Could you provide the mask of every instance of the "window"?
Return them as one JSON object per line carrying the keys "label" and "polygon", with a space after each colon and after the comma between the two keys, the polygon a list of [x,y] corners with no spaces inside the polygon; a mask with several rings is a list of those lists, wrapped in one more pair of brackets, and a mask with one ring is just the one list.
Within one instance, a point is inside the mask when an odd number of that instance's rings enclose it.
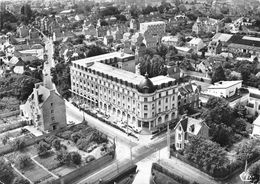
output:
{"label": "window", "polygon": [[161,112],[161,108],[159,108],[158,110],[159,114]]}
{"label": "window", "polygon": [[160,101],[159,99],[158,104],[161,105],[161,100]]}
{"label": "window", "polygon": [[50,118],[52,119],[50,120],[55,121],[55,118],[53,117]]}
{"label": "window", "polygon": [[159,93],[159,98],[161,98],[161,93]]}
{"label": "window", "polygon": [[180,132],[182,130],[180,125],[178,129],[179,129]]}
{"label": "window", "polygon": [[168,111],[168,106],[166,106],[165,109],[165,111]]}
{"label": "window", "polygon": [[53,106],[53,103],[50,103],[51,107]]}
{"label": "window", "polygon": [[54,110],[51,110],[51,113],[54,113]]}
{"label": "window", "polygon": [[144,118],[147,118],[148,114],[146,113],[144,113]]}
{"label": "window", "polygon": [[167,99],[166,97],[165,102],[168,103],[168,98]]}
{"label": "window", "polygon": [[144,105],[144,110],[148,110],[148,106],[146,105]]}
{"label": "window", "polygon": [[144,98],[144,102],[147,102],[147,98]]}
{"label": "window", "polygon": [[178,136],[178,140],[181,140],[181,134],[179,132]]}
{"label": "window", "polygon": [[155,107],[155,104],[152,104],[152,109],[156,108]]}

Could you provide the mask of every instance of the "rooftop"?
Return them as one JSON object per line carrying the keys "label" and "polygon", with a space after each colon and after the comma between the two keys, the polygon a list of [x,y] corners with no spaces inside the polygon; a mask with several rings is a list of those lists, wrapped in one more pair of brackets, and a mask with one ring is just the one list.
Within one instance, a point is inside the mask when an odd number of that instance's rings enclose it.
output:
{"label": "rooftop", "polygon": [[191,44],[200,44],[198,43],[203,42],[201,38],[194,38],[188,42]]}
{"label": "rooftop", "polygon": [[213,36],[212,40],[215,41],[219,41],[220,39],[221,42],[225,42],[229,41],[229,39],[234,35],[230,34],[221,33],[217,33]]}
{"label": "rooftop", "polygon": [[113,53],[109,53],[96,56],[82,59],[74,61],[72,62],[74,63],[82,66],[86,66],[87,63],[91,62],[95,62],[103,60],[110,59],[114,58],[123,59],[135,56],[133,55],[120,52],[111,52]]}
{"label": "rooftop", "polygon": [[240,83],[242,84],[242,80],[239,80],[235,81],[220,81],[216,83],[214,83],[214,85],[209,86],[208,90],[209,89],[218,89],[222,88],[220,89],[228,88],[232,86]]}
{"label": "rooftop", "polygon": [[141,25],[152,25],[165,24],[165,22],[161,21],[157,21],[153,22],[145,22],[139,24]]}
{"label": "rooftop", "polygon": [[233,35],[228,42],[231,44],[243,45],[253,47],[260,47],[260,39],[256,37],[241,36],[237,35]]}

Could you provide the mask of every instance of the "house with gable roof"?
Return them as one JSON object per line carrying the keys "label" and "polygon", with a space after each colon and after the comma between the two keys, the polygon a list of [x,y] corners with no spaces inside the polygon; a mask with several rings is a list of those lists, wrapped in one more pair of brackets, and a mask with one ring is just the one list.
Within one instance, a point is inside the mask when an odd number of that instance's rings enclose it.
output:
{"label": "house with gable roof", "polygon": [[175,148],[176,150],[180,150],[184,149],[186,144],[188,143],[191,136],[199,136],[203,137],[207,139],[209,138],[209,128],[203,120],[196,119],[189,117],[183,116],[179,122],[177,124],[174,129],[175,137]]}

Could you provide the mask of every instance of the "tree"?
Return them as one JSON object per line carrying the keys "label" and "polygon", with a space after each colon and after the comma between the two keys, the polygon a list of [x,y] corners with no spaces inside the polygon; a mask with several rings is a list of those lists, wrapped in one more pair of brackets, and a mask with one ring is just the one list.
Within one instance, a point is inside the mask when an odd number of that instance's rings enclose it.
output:
{"label": "tree", "polygon": [[100,15],[103,17],[107,16],[116,15],[120,13],[117,7],[110,6],[108,7],[107,7],[100,12]]}
{"label": "tree", "polygon": [[81,155],[77,152],[70,152],[71,162],[76,165],[80,165],[81,163]]}
{"label": "tree", "polygon": [[217,144],[209,140],[207,140],[201,137],[195,136],[191,136],[187,145],[184,152],[185,157],[189,160],[198,165],[205,170],[206,170],[212,173],[217,169],[219,169],[223,167],[227,161],[226,155],[226,151]]}
{"label": "tree", "polygon": [[60,152],[56,152],[56,159],[62,164],[64,164],[69,165],[71,162],[71,158],[70,154],[66,151],[58,151]]}
{"label": "tree", "polygon": [[31,158],[27,155],[19,155],[16,160],[16,166],[20,169],[24,169],[29,167],[32,163],[32,162]]}
{"label": "tree", "polygon": [[251,183],[257,184],[260,178],[260,163],[259,161],[254,163],[253,163],[249,169],[248,172],[251,177]]}
{"label": "tree", "polygon": [[28,180],[21,177],[16,177],[13,182],[13,184],[30,184],[30,182]]}
{"label": "tree", "polygon": [[5,145],[6,145],[9,140],[10,139],[8,134],[6,134],[2,139],[2,144]]}
{"label": "tree", "polygon": [[13,170],[11,166],[12,165],[8,163],[2,158],[0,158],[0,180],[5,183],[11,183],[11,182],[13,179],[14,175]]}
{"label": "tree", "polygon": [[20,139],[18,138],[16,139],[11,142],[11,147],[12,145],[13,150],[18,151],[16,150],[21,150],[25,147],[25,143],[24,139]]}
{"label": "tree", "polygon": [[33,13],[31,9],[31,6],[28,4],[24,5],[23,5],[21,9],[21,13],[23,16],[23,22],[24,20],[27,25],[32,19]]}
{"label": "tree", "polygon": [[237,145],[236,149],[237,153],[237,158],[242,161],[245,162],[245,161],[250,159],[257,155],[259,155],[259,149],[258,147],[260,144],[259,140],[251,139],[250,140],[244,141]]}
{"label": "tree", "polygon": [[56,150],[60,150],[61,148],[61,141],[58,139],[56,139],[52,141],[52,148],[53,146]]}
{"label": "tree", "polygon": [[185,37],[183,34],[179,33],[177,35],[178,41],[177,42],[177,46],[181,47],[185,45],[185,40],[186,42]]}
{"label": "tree", "polygon": [[37,151],[39,156],[43,156],[46,155],[51,148],[50,145],[43,141],[41,141],[37,146]]}
{"label": "tree", "polygon": [[167,46],[163,45],[165,44],[161,44],[157,47],[157,51],[156,49],[158,55],[165,59],[166,54],[168,53],[168,49]]}
{"label": "tree", "polygon": [[221,81],[225,81],[226,79],[224,70],[221,65],[217,67],[216,67],[213,73],[212,78],[212,83],[218,82]]}

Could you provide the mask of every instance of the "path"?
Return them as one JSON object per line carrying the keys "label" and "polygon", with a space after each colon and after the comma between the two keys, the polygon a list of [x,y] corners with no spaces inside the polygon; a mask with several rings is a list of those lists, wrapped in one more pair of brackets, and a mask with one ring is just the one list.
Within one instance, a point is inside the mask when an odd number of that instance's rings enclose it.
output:
{"label": "path", "polygon": [[47,172],[57,179],[58,178],[60,177],[51,172],[38,162],[35,160],[35,157],[39,156],[37,155],[34,156],[30,158],[39,166]]}

